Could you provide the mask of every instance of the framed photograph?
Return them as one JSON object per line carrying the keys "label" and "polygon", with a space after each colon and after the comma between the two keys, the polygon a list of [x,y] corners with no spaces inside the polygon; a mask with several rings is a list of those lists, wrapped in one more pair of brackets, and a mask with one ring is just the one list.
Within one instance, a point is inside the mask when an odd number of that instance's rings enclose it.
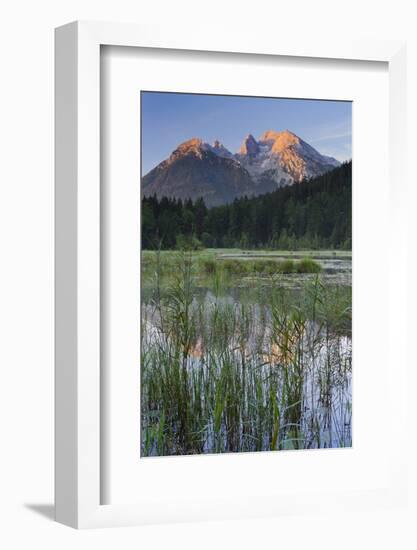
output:
{"label": "framed photograph", "polygon": [[[141,91],[141,186],[141,457],[315,449],[346,448],[352,447],[352,332],[351,229],[352,177],[351,142],[352,102],[340,100],[319,100]],[[228,148],[216,138],[210,143],[197,136],[181,141],[189,131],[193,135],[209,135],[222,130],[233,147]],[[272,120],[312,136],[309,144],[291,130],[262,130],[262,125],[271,125]],[[312,140],[339,157],[323,155],[311,146]],[[259,129],[257,138],[244,130],[252,126]],[[164,151],[172,149],[171,154],[164,160]]]}
{"label": "framed photograph", "polygon": [[56,520],[77,528],[257,516],[402,505],[406,496],[405,415],[406,362],[404,341],[406,296],[398,292],[399,280],[405,284],[404,209],[405,44],[379,41],[331,44],[296,40],[291,45],[269,37],[240,34],[214,36],[207,30],[183,34],[173,30],[117,24],[75,22],[56,30]]}

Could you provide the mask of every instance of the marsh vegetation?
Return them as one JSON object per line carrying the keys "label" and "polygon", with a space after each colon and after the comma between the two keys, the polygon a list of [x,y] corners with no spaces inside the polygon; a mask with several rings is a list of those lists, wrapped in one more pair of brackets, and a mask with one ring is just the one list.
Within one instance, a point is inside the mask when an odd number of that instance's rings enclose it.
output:
{"label": "marsh vegetation", "polygon": [[141,456],[149,456],[340,447],[351,446],[351,373],[352,369],[351,322],[351,263],[349,252],[322,252],[301,254],[261,252],[252,253],[236,250],[146,251],[142,252],[141,357]]}

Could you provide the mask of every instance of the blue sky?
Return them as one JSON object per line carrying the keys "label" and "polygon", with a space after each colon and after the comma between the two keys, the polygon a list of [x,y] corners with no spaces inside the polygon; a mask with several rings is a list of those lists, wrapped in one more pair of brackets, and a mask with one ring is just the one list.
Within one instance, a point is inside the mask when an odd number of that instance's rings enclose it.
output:
{"label": "blue sky", "polygon": [[264,131],[271,129],[278,131],[287,129],[295,133],[323,154],[332,156],[341,161],[351,158],[352,144],[352,102],[227,96],[199,95],[157,92],[141,92],[142,126],[142,173],[145,174],[160,162],[168,157],[178,144],[196,136],[211,144],[216,138],[233,153],[237,151],[246,135],[251,132],[257,140]]}

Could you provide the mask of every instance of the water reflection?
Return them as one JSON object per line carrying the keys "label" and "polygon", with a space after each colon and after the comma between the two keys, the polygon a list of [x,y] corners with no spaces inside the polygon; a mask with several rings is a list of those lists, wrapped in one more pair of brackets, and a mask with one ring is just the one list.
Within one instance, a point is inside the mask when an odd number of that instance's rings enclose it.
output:
{"label": "water reflection", "polygon": [[[194,286],[187,310],[174,301],[169,292],[143,287],[142,292],[142,387],[142,455],[177,454],[346,447],[352,443],[351,425],[352,347],[350,325],[350,316],[346,316],[342,281],[349,283],[351,275],[350,262],[330,259],[321,278],[320,294],[314,284],[315,276],[282,277],[272,290],[269,281],[251,286],[246,283],[214,289],[206,286]],[[185,391],[190,401],[187,405],[198,419],[180,419],[181,411],[177,411],[177,397],[155,389],[157,384],[172,384],[171,374],[177,370],[179,382],[176,391]],[[162,442],[158,435],[162,417],[164,433]],[[186,332],[179,326],[187,315]],[[171,426],[166,427],[167,415],[171,415]],[[185,421],[190,432],[182,434]]]}

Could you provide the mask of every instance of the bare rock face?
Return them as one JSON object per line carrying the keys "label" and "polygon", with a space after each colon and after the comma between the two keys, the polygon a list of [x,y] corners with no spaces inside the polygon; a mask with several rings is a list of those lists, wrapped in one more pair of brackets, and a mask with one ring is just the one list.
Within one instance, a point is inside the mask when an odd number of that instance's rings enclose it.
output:
{"label": "bare rock face", "polygon": [[257,142],[253,136],[251,135],[253,134],[248,134],[248,135],[243,142],[239,151],[239,155],[252,157],[256,156],[259,152],[259,147]]}
{"label": "bare rock face", "polygon": [[226,158],[233,158],[234,156],[220,141],[216,140],[215,140],[212,147],[208,144],[204,144],[205,149],[213,152],[219,156]]}
{"label": "bare rock face", "polygon": [[176,159],[186,155],[194,155],[201,158],[202,147],[203,143],[200,138],[193,138],[181,144],[174,150],[169,159],[172,163]]}
{"label": "bare rock face", "polygon": [[299,137],[287,130],[276,133],[275,139],[274,139],[272,147],[272,153],[278,154],[295,146],[300,144],[301,141]]}
{"label": "bare rock face", "polygon": [[278,132],[274,130],[267,130],[260,138],[258,142],[260,150],[260,154],[256,165],[251,161],[252,168],[250,171],[254,178],[265,177],[265,172],[268,172],[278,185],[286,185],[319,175],[341,164],[335,159],[322,155],[312,147],[291,131],[287,130]]}
{"label": "bare rock face", "polygon": [[285,185],[290,185],[326,172],[340,165],[338,160],[321,154],[295,134],[288,130],[281,131],[267,130],[257,141],[252,134],[248,134],[237,153],[233,154],[218,140],[214,141],[213,145],[209,145],[199,138],[193,138],[179,145],[170,156],[142,178],[142,196],[156,195],[159,199],[164,196],[182,199],[203,197],[208,207],[233,201],[236,197],[257,195],[268,192]]}
{"label": "bare rock face", "polygon": [[259,139],[261,143],[262,142],[264,143],[266,142],[270,142],[271,144],[276,140],[280,133],[274,130],[268,130],[262,134]]}

